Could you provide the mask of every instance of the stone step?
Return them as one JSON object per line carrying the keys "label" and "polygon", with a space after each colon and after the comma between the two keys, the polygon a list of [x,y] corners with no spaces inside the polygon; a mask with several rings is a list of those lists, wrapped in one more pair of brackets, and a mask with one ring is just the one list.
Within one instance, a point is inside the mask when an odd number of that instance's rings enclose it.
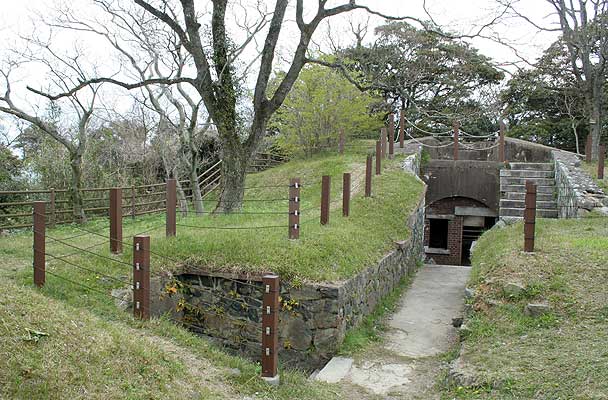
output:
{"label": "stone step", "polygon": [[554,171],[534,170],[526,170],[500,169],[500,177],[516,177],[537,178],[554,178]]}
{"label": "stone step", "polygon": [[552,163],[526,163],[514,162],[516,163],[511,163],[509,164],[512,170],[534,170],[553,171],[554,169],[554,164]]}
{"label": "stone step", "polygon": [[[525,200],[525,191],[520,192],[507,192],[501,193],[501,199],[508,200]],[[543,193],[537,192],[537,201],[555,201],[555,197],[553,193]]]}
{"label": "stone step", "polygon": [[[500,192],[512,192],[525,193],[526,189],[524,184],[515,184],[507,185],[501,183],[500,188]],[[537,193],[553,194],[555,190],[555,185],[546,186],[537,186]]]}
{"label": "stone step", "polygon": [[[499,212],[499,217],[524,217],[524,209],[520,208],[501,208]],[[537,209],[536,212],[537,217],[544,218],[558,218],[558,209]]]}
{"label": "stone step", "polygon": [[325,366],[322,370],[310,377],[313,379],[321,382],[332,383],[338,383],[347,376],[350,372],[352,368],[354,360],[352,358],[340,357],[333,357]]}
{"label": "stone step", "polygon": [[[507,208],[525,208],[525,200],[514,200],[500,199],[500,209]],[[555,200],[547,201],[540,201],[537,197],[536,207],[539,209],[557,209],[557,204]]]}
{"label": "stone step", "polygon": [[554,179],[550,178],[525,177],[524,177],[500,177],[500,185],[525,185],[525,181],[530,181],[534,182],[538,186],[553,186],[555,183]]}

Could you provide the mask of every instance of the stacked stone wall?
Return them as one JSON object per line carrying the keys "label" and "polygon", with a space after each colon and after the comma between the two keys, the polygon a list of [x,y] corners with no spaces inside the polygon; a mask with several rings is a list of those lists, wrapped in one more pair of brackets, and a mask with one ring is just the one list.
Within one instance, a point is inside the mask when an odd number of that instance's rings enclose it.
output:
{"label": "stacked stone wall", "polygon": [[[281,305],[279,327],[280,362],[283,366],[313,369],[322,365],[335,354],[343,340],[348,329],[355,327],[378,306],[381,299],[393,291],[403,278],[413,273],[423,258],[425,196],[423,192],[417,207],[404,224],[411,233],[406,241],[395,243],[395,249],[386,254],[378,263],[365,269],[352,278],[341,282],[323,283],[307,283],[281,282],[280,301]],[[193,267],[190,272],[186,266],[184,272],[176,277],[181,289],[170,304],[173,308],[178,303],[180,315],[191,329],[228,349],[256,360],[260,360],[261,344],[261,309],[262,289],[261,276],[241,275],[209,272],[205,273],[198,267]]]}
{"label": "stacked stone wall", "polygon": [[554,150],[552,153],[555,170],[556,193],[559,216],[561,218],[576,218],[596,210],[608,215],[608,198],[605,192],[601,189],[590,175],[580,167],[581,162],[576,154],[558,150]]}

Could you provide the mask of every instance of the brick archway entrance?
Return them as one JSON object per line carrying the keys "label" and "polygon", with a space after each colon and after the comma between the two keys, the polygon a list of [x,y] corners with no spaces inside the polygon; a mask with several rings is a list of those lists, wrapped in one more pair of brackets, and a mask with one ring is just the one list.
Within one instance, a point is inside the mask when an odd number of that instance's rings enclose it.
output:
{"label": "brick archway entrance", "polygon": [[471,244],[486,230],[490,228],[496,223],[497,213],[478,200],[465,197],[448,197],[436,201],[426,206],[425,223],[425,236],[424,240],[426,257],[438,264],[455,265],[468,265],[470,261],[470,252]]}

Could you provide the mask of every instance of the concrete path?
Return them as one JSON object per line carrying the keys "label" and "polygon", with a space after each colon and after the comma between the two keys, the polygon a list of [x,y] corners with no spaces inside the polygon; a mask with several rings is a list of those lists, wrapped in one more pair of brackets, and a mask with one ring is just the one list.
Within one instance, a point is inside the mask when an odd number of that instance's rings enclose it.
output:
{"label": "concrete path", "polygon": [[370,349],[354,359],[337,358],[333,360],[317,375],[316,379],[334,383],[353,384],[363,388],[376,397],[387,399],[435,398],[434,389],[441,366],[441,362],[437,356],[448,351],[456,336],[456,330],[452,325],[452,318],[462,315],[464,300],[464,290],[470,271],[469,267],[427,265],[419,270],[412,284],[403,297],[396,312],[387,323],[388,329],[381,344]]}

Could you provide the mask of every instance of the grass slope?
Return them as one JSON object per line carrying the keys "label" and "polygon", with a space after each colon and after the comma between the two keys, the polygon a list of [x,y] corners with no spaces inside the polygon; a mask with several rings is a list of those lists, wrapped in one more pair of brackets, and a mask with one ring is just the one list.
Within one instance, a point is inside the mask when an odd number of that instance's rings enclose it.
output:
{"label": "grass slope", "polygon": [[[606,288],[608,277],[608,219],[589,218],[580,220],[542,220],[537,221],[536,252],[532,254],[523,254],[523,225],[519,224],[502,229],[494,229],[483,235],[474,251],[471,285],[477,289],[473,304],[475,310],[467,325],[470,331],[464,342],[464,360],[475,368],[486,384],[476,388],[452,388],[447,395],[460,398],[509,399],[604,399],[608,392],[608,295]],[[549,302],[552,309],[550,313],[538,318],[526,316],[522,311],[527,303]],[[520,295],[511,298],[505,294],[504,287],[508,283],[518,283],[526,288]]]}
{"label": "grass slope", "polygon": [[[225,383],[221,384],[215,379],[219,372],[206,361],[193,362],[165,349],[159,342],[123,324],[107,322],[81,309],[67,306],[56,300],[50,299],[35,290],[4,281],[0,285],[0,365],[0,397],[19,399],[134,398],[196,398],[207,399],[229,397],[230,389]],[[194,368],[202,365],[206,368],[204,375]]]}

